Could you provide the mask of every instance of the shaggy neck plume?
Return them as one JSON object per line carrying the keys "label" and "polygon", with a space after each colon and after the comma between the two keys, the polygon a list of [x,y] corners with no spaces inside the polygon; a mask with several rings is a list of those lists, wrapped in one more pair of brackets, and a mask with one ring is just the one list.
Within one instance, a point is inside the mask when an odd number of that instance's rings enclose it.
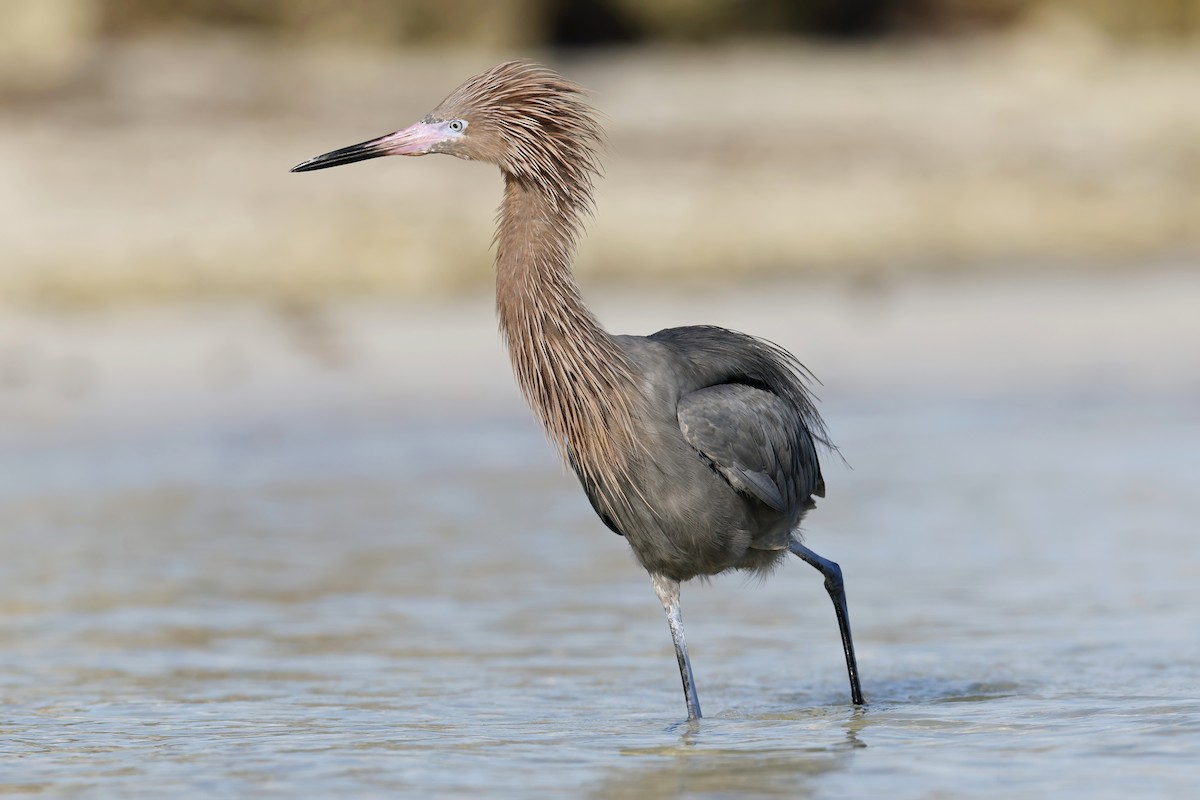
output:
{"label": "shaggy neck plume", "polygon": [[541,182],[507,172],[496,240],[497,308],[500,325],[521,390],[555,444],[584,480],[604,486],[621,486],[625,466],[636,445],[632,431],[631,398],[638,395],[628,364],[617,345],[584,305],[570,267],[582,212],[588,207],[589,197],[557,197]]}

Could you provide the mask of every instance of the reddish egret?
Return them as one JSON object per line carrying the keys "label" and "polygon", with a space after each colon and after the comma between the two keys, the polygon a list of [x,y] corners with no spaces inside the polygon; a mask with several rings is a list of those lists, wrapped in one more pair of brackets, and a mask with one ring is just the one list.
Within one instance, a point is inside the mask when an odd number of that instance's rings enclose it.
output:
{"label": "reddish egret", "polygon": [[496,237],[497,311],[520,389],[606,526],[625,538],[650,577],[668,618],[682,678],[689,720],[701,715],[680,616],[680,582],[735,570],[768,574],[791,552],[821,572],[836,611],[854,704],[863,704],[840,567],[802,545],[797,526],[824,491],[817,446],[830,447],[825,428],[805,384],[810,374],[790,353],[768,342],[714,326],[670,328],[645,337],[609,335],[583,303],[571,270],[574,247],[591,204],[601,132],[579,88],[543,66],[510,61],[469,79],[423,119],[403,130],[314,157],[292,171],[311,171],[387,155],[447,154],[498,166],[505,181]]}

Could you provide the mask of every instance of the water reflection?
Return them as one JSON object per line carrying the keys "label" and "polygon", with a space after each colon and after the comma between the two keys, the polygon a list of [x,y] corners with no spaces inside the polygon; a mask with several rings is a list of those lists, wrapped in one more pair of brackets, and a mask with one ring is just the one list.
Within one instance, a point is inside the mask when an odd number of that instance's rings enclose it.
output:
{"label": "water reflection", "polygon": [[[868,746],[861,735],[870,725],[870,708],[851,708],[835,711],[824,709],[765,714],[753,717],[732,714],[698,721],[681,722],[671,729],[679,733],[677,743],[645,748],[622,748],[619,754],[651,763],[621,769],[606,777],[589,796],[597,798],[742,796],[748,793],[762,797],[810,797],[817,791],[813,778],[851,768],[855,751]],[[844,736],[840,740],[834,735],[840,726]]]}
{"label": "water reflection", "polygon": [[812,797],[816,792],[811,778],[845,767],[846,755],[834,752],[816,753],[763,753],[740,751],[724,752],[707,750],[695,751],[682,749],[655,760],[655,764],[622,771],[607,777],[587,796],[595,798],[663,798],[743,796],[748,793],[763,797]]}

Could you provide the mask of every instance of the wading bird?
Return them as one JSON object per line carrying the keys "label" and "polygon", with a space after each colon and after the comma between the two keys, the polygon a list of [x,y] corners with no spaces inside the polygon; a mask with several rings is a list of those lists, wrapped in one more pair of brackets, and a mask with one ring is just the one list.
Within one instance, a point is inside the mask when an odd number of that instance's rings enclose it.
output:
{"label": "wading bird", "polygon": [[292,171],[312,171],[382,156],[442,153],[498,166],[505,180],[496,238],[496,302],[500,326],[522,392],[607,528],[624,537],[647,572],[666,612],[682,678],[689,719],[702,716],[680,618],[680,583],[733,570],[764,574],[778,566],[789,551],[820,571],[836,610],[854,704],[863,704],[840,567],[802,545],[797,526],[824,490],[817,447],[830,447],[824,425],[805,386],[810,374],[791,354],[769,342],[714,326],[674,327],[645,337],[608,334],[583,303],[570,267],[584,217],[590,212],[602,134],[579,88],[541,65],[509,61],[468,80],[423,119],[403,130],[321,155],[297,165]]}

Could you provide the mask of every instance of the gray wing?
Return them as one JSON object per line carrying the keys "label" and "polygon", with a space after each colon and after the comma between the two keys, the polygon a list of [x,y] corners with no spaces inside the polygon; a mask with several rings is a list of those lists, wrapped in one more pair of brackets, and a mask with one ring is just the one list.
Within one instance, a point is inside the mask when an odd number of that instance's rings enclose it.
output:
{"label": "gray wing", "polygon": [[780,513],[789,513],[799,507],[812,508],[812,495],[824,496],[824,486],[813,439],[800,417],[785,401],[772,393],[743,384],[729,383],[704,388],[685,394],[678,404],[679,424],[686,440],[738,491],[754,497]]}

